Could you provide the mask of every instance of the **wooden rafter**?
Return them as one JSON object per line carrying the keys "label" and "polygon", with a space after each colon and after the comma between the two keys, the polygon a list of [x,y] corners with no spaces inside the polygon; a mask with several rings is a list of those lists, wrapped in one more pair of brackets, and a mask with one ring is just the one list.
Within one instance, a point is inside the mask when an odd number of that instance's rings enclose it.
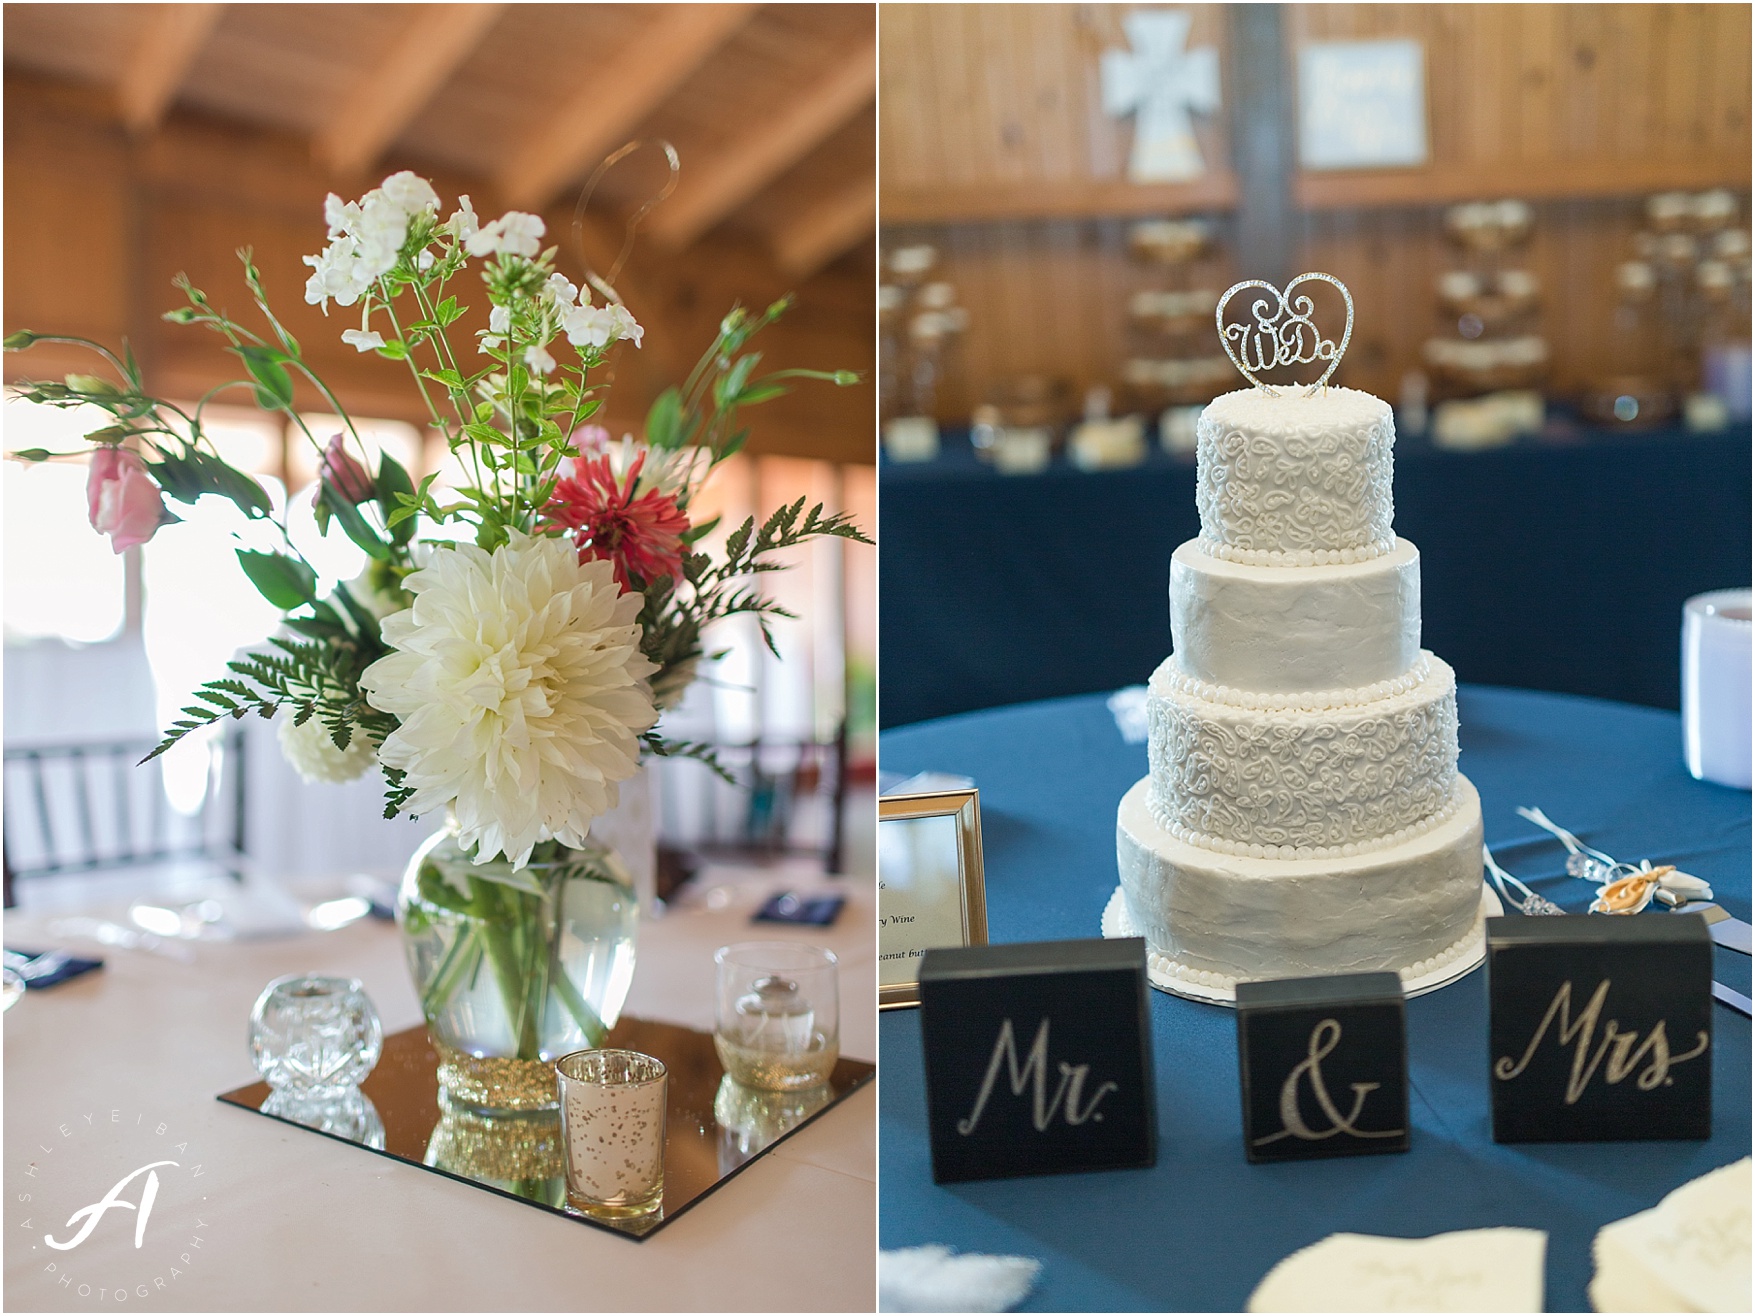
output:
{"label": "wooden rafter", "polygon": [[480,39],[505,6],[499,2],[414,5],[404,34],[396,40],[380,63],[367,72],[318,134],[313,145],[316,159],[338,173],[351,173],[371,166],[479,43]]}
{"label": "wooden rafter", "polygon": [[803,279],[872,234],[876,226],[876,180],[867,176],[826,197],[804,211],[773,235],[772,242],[777,262],[791,277]]}
{"label": "wooden rafter", "polygon": [[120,74],[116,89],[117,103],[125,126],[134,134],[155,131],[178,92],[191,65],[226,7],[219,3],[174,3],[157,6],[158,12],[146,21],[141,41]]}
{"label": "wooden rafter", "polygon": [[692,175],[684,170],[676,196],[654,214],[650,227],[653,236],[673,248],[685,248],[767,184],[793,166],[873,99],[876,85],[876,41],[867,41],[800,94],[779,117],[759,125]]}
{"label": "wooden rafter", "polygon": [[754,4],[676,4],[650,6],[651,23],[634,48],[581,79],[579,91],[553,114],[545,129],[535,131],[498,180],[507,205],[524,210],[540,210],[597,160],[615,148],[751,16]]}

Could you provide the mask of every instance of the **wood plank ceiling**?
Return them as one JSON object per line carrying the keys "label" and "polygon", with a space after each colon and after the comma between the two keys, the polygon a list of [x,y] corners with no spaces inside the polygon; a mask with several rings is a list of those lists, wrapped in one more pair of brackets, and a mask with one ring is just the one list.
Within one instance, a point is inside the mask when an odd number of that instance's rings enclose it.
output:
{"label": "wood plank ceiling", "polygon": [[[646,224],[630,279],[663,282],[665,269],[713,268],[700,279],[719,295],[727,262],[749,270],[752,286],[735,290],[747,301],[793,286],[806,295],[825,278],[837,286],[827,300],[858,318],[854,284],[874,282],[876,17],[869,4],[74,4],[7,4],[3,28],[9,116],[19,104],[46,105],[76,90],[157,159],[176,158],[181,124],[189,140],[213,128],[256,134],[285,154],[286,143],[305,143],[311,178],[354,197],[392,168],[414,168],[471,195],[484,219],[506,207],[546,213],[555,239],[585,179],[606,154],[632,138],[662,138],[674,144],[683,165],[678,189]],[[663,176],[655,156],[609,171],[592,206],[606,238]]]}
{"label": "wood plank ceiling", "polygon": [[[5,66],[110,88],[126,124],[150,133],[174,106],[307,137],[318,163],[361,184],[387,156],[490,182],[505,205],[537,211],[576,191],[603,155],[634,137],[666,137],[688,164],[673,205],[653,227],[671,246],[685,246],[722,223],[754,233],[799,277],[870,236],[839,216],[870,195],[874,161],[870,128],[876,75],[871,10],[865,5],[261,4],[29,4],[5,9]],[[631,202],[634,183],[611,174],[604,199]]]}

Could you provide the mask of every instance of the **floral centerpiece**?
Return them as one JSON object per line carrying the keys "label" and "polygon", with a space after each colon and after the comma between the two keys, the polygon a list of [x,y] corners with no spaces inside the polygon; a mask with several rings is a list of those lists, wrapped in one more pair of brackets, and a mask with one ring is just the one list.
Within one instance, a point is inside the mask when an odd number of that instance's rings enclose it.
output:
{"label": "floral centerpiece", "polygon": [[[398,902],[411,964],[451,1095],[489,1110],[553,1105],[554,1085],[544,1062],[569,1049],[602,1043],[631,980],[636,905],[621,859],[590,834],[644,754],[706,753],[668,740],[655,724],[693,678],[709,625],[732,614],[785,615],[752,584],[781,551],[821,534],[865,540],[847,518],[796,502],[730,531],[716,555],[703,547],[716,522],[696,520],[691,507],[714,468],[744,445],[739,409],[781,395],[796,378],[852,383],[851,373],[785,370],[760,376],[750,339],[787,309],[783,300],[758,315],[734,308],[688,379],[656,399],[641,438],[616,443],[590,420],[605,398],[592,376],[618,342],[640,346],[644,330],[607,284],[579,288],[557,269],[540,217],[515,211],[483,224],[465,195],[447,219],[430,183],[404,171],[353,203],[327,197],[328,246],[309,258],[308,303],[358,309],[360,323],[339,336],[358,350],[401,362],[466,476],[450,489],[414,479],[388,453],[374,455],[272,308],[249,250],[238,254],[265,332],[241,325],[181,276],[185,303],[164,318],[217,332],[245,374],[185,407],[147,393],[137,361],[88,340],[17,331],[4,340],[9,351],[42,341],[75,342],[95,352],[113,373],[22,384],[25,399],[60,407],[94,405],[110,415],[82,453],[16,452],[26,462],[89,456],[89,520],[121,553],[178,519],[168,505],[222,497],[268,531],[270,546],[237,549],[242,571],[285,616],[283,629],[198,690],[155,753],[224,718],[276,717],[286,758],[309,779],[344,781],[377,766],[387,782],[386,814],[443,815],[448,823],[414,856]],[[296,426],[319,453],[318,528],[339,530],[368,556],[363,574],[325,590],[264,486],[222,456],[202,425],[204,408],[233,386]],[[334,436],[314,434],[294,404],[294,377],[306,379],[342,420]],[[471,270],[490,304],[489,325],[468,344],[454,340]]]}

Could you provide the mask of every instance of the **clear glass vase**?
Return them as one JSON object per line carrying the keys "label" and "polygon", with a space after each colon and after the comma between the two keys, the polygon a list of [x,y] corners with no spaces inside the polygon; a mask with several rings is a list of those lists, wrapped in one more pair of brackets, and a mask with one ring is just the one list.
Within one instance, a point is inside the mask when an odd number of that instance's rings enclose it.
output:
{"label": "clear glass vase", "polygon": [[559,1103],[552,1061],[568,1052],[600,1046],[618,1018],[633,976],[638,905],[626,867],[613,849],[599,845],[576,851],[551,842],[537,847],[527,867],[516,871],[504,859],[477,866],[457,842],[455,826],[450,822],[412,856],[399,893],[398,914],[411,973],[440,1062],[438,1079],[452,1103],[489,1113],[556,1109]]}

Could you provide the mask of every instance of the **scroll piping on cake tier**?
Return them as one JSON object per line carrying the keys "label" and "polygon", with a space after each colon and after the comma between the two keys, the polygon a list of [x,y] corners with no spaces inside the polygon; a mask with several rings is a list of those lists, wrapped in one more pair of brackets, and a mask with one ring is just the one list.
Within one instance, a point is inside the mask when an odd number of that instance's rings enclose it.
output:
{"label": "scroll piping on cake tier", "polygon": [[1314,857],[1363,851],[1412,833],[1445,810],[1452,795],[1457,751],[1454,676],[1447,665],[1425,653],[1426,678],[1401,692],[1346,706],[1256,708],[1205,700],[1176,684],[1176,659],[1163,663],[1147,687],[1151,810],[1164,829],[1199,838],[1195,843],[1260,857]]}

